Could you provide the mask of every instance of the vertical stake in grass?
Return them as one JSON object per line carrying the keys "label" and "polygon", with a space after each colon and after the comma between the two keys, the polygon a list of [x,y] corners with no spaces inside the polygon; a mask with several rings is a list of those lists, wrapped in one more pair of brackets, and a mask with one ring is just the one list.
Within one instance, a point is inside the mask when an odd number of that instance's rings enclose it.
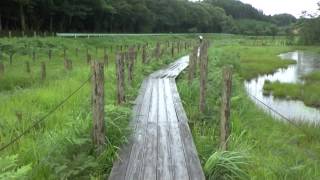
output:
{"label": "vertical stake in grass", "polygon": [[189,71],[188,75],[189,85],[191,85],[194,78],[195,73],[196,69],[197,52],[197,49],[195,46],[195,48],[191,53],[189,59]]}
{"label": "vertical stake in grass", "polygon": [[172,57],[174,57],[174,50],[175,46],[174,48],[175,44],[176,43],[172,42],[171,53]]}
{"label": "vertical stake in grass", "polygon": [[76,55],[78,58],[79,49],[80,48],[76,48]]}
{"label": "vertical stake in grass", "polygon": [[63,52],[64,60],[66,60],[66,55],[67,57],[66,53],[66,49],[65,47]]}
{"label": "vertical stake in grass", "polygon": [[10,53],[9,58],[10,65],[14,64],[13,63],[13,57],[14,53]]}
{"label": "vertical stake in grass", "polygon": [[199,105],[199,109],[201,113],[204,113],[205,111],[206,97],[207,81],[207,77],[208,61],[207,44],[205,43],[204,42],[201,46],[200,63],[200,92]]}
{"label": "vertical stake in grass", "polygon": [[5,68],[4,64],[0,61],[0,75],[4,74],[5,70]]}
{"label": "vertical stake in grass", "polygon": [[48,54],[49,61],[51,61],[52,55],[52,51],[53,50],[49,49]]}
{"label": "vertical stake in grass", "polygon": [[93,143],[96,149],[96,152],[99,154],[103,151],[105,143],[105,132],[104,111],[104,64],[96,61],[95,60],[92,64],[92,103],[93,125],[93,133],[92,131],[93,138],[92,136]]}
{"label": "vertical stake in grass", "polygon": [[36,60],[36,53],[34,49],[33,48],[32,57],[34,63]]}
{"label": "vertical stake in grass", "polygon": [[37,34],[35,30],[34,33],[34,37],[37,37]]}
{"label": "vertical stake in grass", "polygon": [[26,61],[26,72],[29,73],[31,72],[31,70],[29,61]]}
{"label": "vertical stake in grass", "polygon": [[124,64],[123,62],[124,58],[124,54],[122,53],[117,53],[116,56],[116,67],[117,85],[117,102],[119,105],[125,102],[124,87]]}
{"label": "vertical stake in grass", "polygon": [[106,66],[107,68],[109,63],[109,58],[107,52],[107,48],[104,48],[104,57],[103,55],[104,59],[104,63]]}
{"label": "vertical stake in grass", "polygon": [[91,55],[89,54],[87,54],[87,64],[89,65],[91,62]]}
{"label": "vertical stake in grass", "polygon": [[142,63],[145,63],[143,64],[147,63],[147,58],[146,49],[146,45],[143,45],[142,50]]}
{"label": "vertical stake in grass", "polygon": [[228,66],[230,67],[225,67],[223,70],[223,80],[222,85],[223,83],[222,96],[221,113],[220,126],[220,148],[225,151],[228,150],[228,140],[230,133],[230,102],[232,86],[232,67]]}
{"label": "vertical stake in grass", "polygon": [[41,79],[43,82],[46,78],[46,66],[45,62],[42,62],[41,65]]}
{"label": "vertical stake in grass", "polygon": [[12,32],[10,30],[8,33],[8,37],[11,38],[12,36]]}
{"label": "vertical stake in grass", "polygon": [[135,52],[133,47],[130,47],[129,50],[128,55],[129,53],[129,58],[127,59],[128,63],[128,81],[129,85],[132,85],[133,77],[134,64],[135,56]]}
{"label": "vertical stake in grass", "polygon": [[71,69],[72,71],[72,61],[68,59],[65,59],[64,62],[65,69],[70,71]]}

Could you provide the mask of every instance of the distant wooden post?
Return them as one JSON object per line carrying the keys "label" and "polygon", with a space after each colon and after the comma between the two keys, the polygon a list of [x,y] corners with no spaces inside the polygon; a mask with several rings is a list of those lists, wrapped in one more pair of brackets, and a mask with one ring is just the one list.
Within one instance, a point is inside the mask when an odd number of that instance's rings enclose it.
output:
{"label": "distant wooden post", "polygon": [[35,63],[36,60],[36,53],[34,49],[32,53],[32,58]]}
{"label": "distant wooden post", "polygon": [[78,56],[79,50],[79,48],[76,48],[76,56]]}
{"label": "distant wooden post", "polygon": [[130,47],[129,50],[128,56],[129,56],[127,60],[128,62],[128,79],[129,85],[132,85],[133,77],[134,64],[135,56],[135,52],[133,47]]}
{"label": "distant wooden post", "polygon": [[104,48],[104,57],[103,55],[104,59],[104,63],[106,66],[107,68],[109,63],[109,58],[107,52],[107,50],[108,49]]}
{"label": "distant wooden post", "polygon": [[34,37],[37,37],[37,34],[35,30],[34,33]]}
{"label": "distant wooden post", "polygon": [[9,58],[10,65],[12,65],[13,61],[13,57],[14,53],[10,53]]}
{"label": "distant wooden post", "polygon": [[29,73],[31,72],[30,65],[29,61],[26,61],[26,72]]}
{"label": "distant wooden post", "polygon": [[51,60],[52,56],[52,51],[53,50],[49,49],[48,54],[49,62]]}
{"label": "distant wooden post", "polygon": [[201,113],[204,113],[205,111],[206,98],[207,82],[207,76],[208,62],[207,45],[206,43],[203,43],[201,47],[200,62],[200,96],[199,101],[200,99],[199,105],[199,109]]}
{"label": "distant wooden post", "polygon": [[100,63],[96,61],[95,60],[92,64],[92,105],[93,123],[93,127],[92,140],[98,154],[99,154],[103,151],[105,144],[106,139],[105,136],[105,123],[104,119],[105,115],[104,108],[104,67],[103,63]]}
{"label": "distant wooden post", "polygon": [[119,105],[125,102],[124,87],[125,89],[124,80],[124,61],[123,63],[124,58],[124,54],[122,53],[117,53],[116,56],[116,67],[117,85],[117,102]]}
{"label": "distant wooden post", "polygon": [[188,75],[189,85],[191,85],[194,78],[195,72],[196,72],[197,58],[197,48],[195,47],[193,51],[191,53],[189,59],[189,73]]}
{"label": "distant wooden post", "polygon": [[90,64],[91,62],[91,55],[89,54],[87,54],[87,64]]}
{"label": "distant wooden post", "polygon": [[70,71],[71,69],[72,71],[72,61],[68,59],[65,59],[64,62],[65,69]]}
{"label": "distant wooden post", "polygon": [[225,67],[223,70],[223,80],[222,85],[223,83],[222,96],[221,112],[220,133],[220,148],[225,151],[228,150],[228,139],[230,135],[230,111],[230,107],[231,103],[230,102],[232,87],[232,68],[230,67]]}
{"label": "distant wooden post", "polygon": [[43,82],[46,78],[46,66],[45,62],[42,62],[41,65],[41,79]]}
{"label": "distant wooden post", "polygon": [[146,50],[146,46],[145,44],[142,48],[142,63],[145,63],[143,64],[147,63],[147,57]]}
{"label": "distant wooden post", "polygon": [[172,57],[174,57],[174,47],[175,49],[174,45],[175,46],[174,42],[172,42],[171,53]]}
{"label": "distant wooden post", "polygon": [[8,37],[11,38],[12,36],[12,32],[10,30],[8,33]]}
{"label": "distant wooden post", "polygon": [[3,63],[1,61],[0,64],[0,75],[4,74],[5,70],[5,67]]}
{"label": "distant wooden post", "polygon": [[64,48],[63,57],[64,55],[64,60],[65,60],[67,55],[66,54],[66,48]]}

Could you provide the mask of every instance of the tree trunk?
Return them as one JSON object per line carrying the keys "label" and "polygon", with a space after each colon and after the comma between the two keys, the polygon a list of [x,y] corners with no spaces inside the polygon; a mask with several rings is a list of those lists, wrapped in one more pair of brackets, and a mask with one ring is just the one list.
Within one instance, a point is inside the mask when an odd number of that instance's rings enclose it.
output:
{"label": "tree trunk", "polygon": [[19,5],[20,10],[20,14],[21,26],[21,30],[24,31],[25,31],[26,26],[25,21],[25,17],[23,4],[21,2]]}

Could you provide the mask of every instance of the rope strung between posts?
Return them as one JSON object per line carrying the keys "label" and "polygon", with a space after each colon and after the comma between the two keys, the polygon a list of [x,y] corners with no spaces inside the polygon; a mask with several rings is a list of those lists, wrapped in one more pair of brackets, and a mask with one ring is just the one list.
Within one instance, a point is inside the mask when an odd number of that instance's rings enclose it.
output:
{"label": "rope strung between posts", "polygon": [[37,121],[36,121],[28,128],[19,135],[12,140],[8,143],[4,145],[4,146],[0,148],[0,152],[4,150],[12,145],[25,135],[27,134],[34,128],[39,124],[45,120],[51,115],[55,112],[62,106],[72,97],[76,94],[85,86],[87,82],[89,82],[92,77],[92,75],[90,75],[88,79],[81,84],[77,89],[70,94],[63,100],[58,104],[50,111],[45,115]]}
{"label": "rope strung between posts", "polygon": [[261,100],[259,99],[255,96],[249,93],[248,94],[248,95],[255,99],[257,101],[264,106],[280,117],[288,122],[296,128],[302,132],[307,135],[309,135],[306,131],[302,129],[290,119],[276,110],[274,109],[270,106],[265,103]]}

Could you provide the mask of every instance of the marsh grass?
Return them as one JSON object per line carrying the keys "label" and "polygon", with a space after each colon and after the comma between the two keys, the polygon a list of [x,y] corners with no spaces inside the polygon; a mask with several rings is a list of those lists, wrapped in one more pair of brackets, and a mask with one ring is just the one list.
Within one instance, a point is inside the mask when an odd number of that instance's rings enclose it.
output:
{"label": "marsh grass", "polygon": [[[187,40],[190,36],[179,36],[170,35],[158,37],[116,37],[83,39],[47,38],[24,38],[0,39],[0,45],[2,49],[2,56],[1,60],[6,66],[5,74],[0,79],[0,148],[29,127],[34,122],[47,113],[62,100],[76,89],[89,77],[90,69],[86,62],[86,47],[95,60],[103,60],[103,48],[107,46],[109,57],[109,66],[105,68],[105,115],[107,143],[105,151],[99,155],[95,153],[91,140],[92,119],[91,110],[91,84],[87,83],[81,90],[42,123],[38,125],[16,143],[0,153],[1,163],[6,162],[13,168],[1,173],[7,180],[12,174],[21,179],[105,179],[111,170],[113,161],[117,158],[117,152],[123,143],[127,142],[127,137],[130,132],[128,126],[131,115],[132,102],[137,95],[141,83],[144,77],[185,53],[177,54],[175,58],[171,58],[171,53],[167,54],[160,60],[151,59],[149,64],[143,65],[141,61],[141,54],[139,53],[134,72],[135,78],[131,86],[126,86],[127,103],[122,106],[116,106],[116,84],[114,56],[116,45],[125,44],[143,44],[148,42],[151,50],[157,41]],[[67,57],[73,61],[73,71],[65,71],[63,64],[63,48],[67,48]],[[47,65],[47,78],[44,82],[40,82],[40,64],[44,60]],[[9,62],[8,54],[13,48],[16,52],[12,66]],[[31,73],[25,73],[25,61],[30,61]],[[48,61],[48,52],[49,46],[52,50],[52,60]],[[32,61],[32,50],[36,50],[36,61]],[[29,167],[19,175],[17,170],[23,167]],[[79,48],[79,56],[76,55],[76,48]],[[113,52],[108,48],[113,45]],[[15,161],[8,161],[13,157]],[[99,48],[96,54],[96,47]],[[9,172],[10,176],[5,175]]]}
{"label": "marsh grass", "polygon": [[266,94],[272,94],[274,97],[279,98],[291,99],[296,100],[300,100],[304,102],[307,106],[311,106],[313,107],[320,108],[320,72],[318,71],[307,75],[303,77],[304,83],[282,83],[278,81],[272,82],[266,81],[263,88]]}
{"label": "marsh grass", "polygon": [[[258,43],[254,46],[255,41],[247,38],[236,37],[228,43],[228,39],[219,40],[215,38],[214,45],[209,51],[209,70],[207,104],[207,110],[205,114],[198,113],[199,80],[196,78],[190,87],[188,85],[187,76],[182,76],[178,81],[178,87],[189,121],[193,136],[201,162],[205,170],[207,178],[212,175],[219,174],[219,170],[211,167],[217,167],[205,164],[212,164],[210,158],[213,154],[219,157],[213,159],[219,159],[224,158],[219,149],[219,124],[221,88],[221,66],[228,65],[234,65],[233,92],[231,103],[231,135],[229,139],[229,146],[230,156],[232,159],[233,153],[244,152],[250,158],[239,161],[247,164],[238,169],[250,177],[244,179],[286,179],[290,180],[313,179],[318,179],[320,176],[319,171],[320,155],[319,127],[308,124],[297,124],[298,128],[282,121],[278,121],[257,107],[255,105],[246,94],[243,84],[243,80],[260,74],[273,72],[277,68],[281,66],[287,66],[291,61],[278,62],[277,54],[287,51],[292,51],[296,47],[290,47],[280,46],[270,40],[266,39],[267,43],[263,45]],[[220,164],[224,168],[227,166],[225,162]],[[216,179],[224,178],[226,176],[220,175]],[[225,174],[231,176],[233,172],[229,172]],[[235,176],[234,179],[240,179]]]}

